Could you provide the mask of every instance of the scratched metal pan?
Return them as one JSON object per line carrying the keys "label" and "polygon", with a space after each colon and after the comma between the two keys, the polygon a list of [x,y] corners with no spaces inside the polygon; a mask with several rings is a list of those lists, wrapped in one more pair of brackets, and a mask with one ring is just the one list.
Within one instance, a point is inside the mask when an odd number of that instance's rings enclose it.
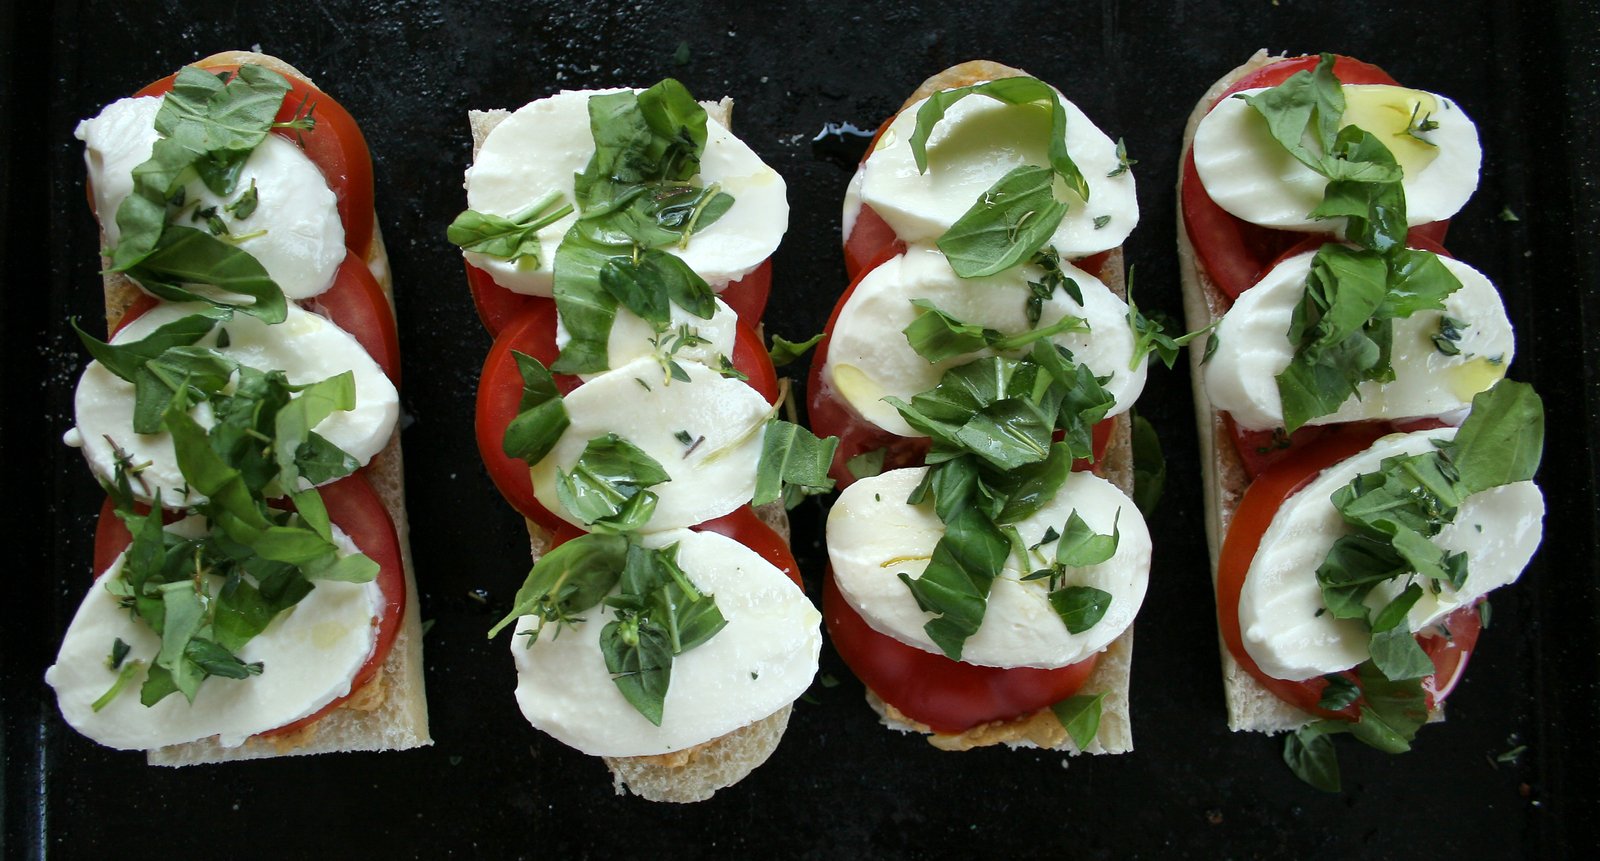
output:
{"label": "scratched metal pan", "polygon": [[[1265,3],[1063,2],[475,4],[421,0],[263,4],[125,1],[5,4],[3,102],[3,448],[11,493],[3,636],[4,832],[7,857],[610,856],[1136,857],[1558,857],[1595,844],[1597,675],[1595,448],[1600,397],[1600,267],[1596,260],[1597,12],[1576,4]],[[952,754],[880,728],[831,648],[779,751],[747,780],[698,806],[659,806],[614,794],[603,766],[529,729],[514,707],[507,644],[484,639],[528,567],[522,528],[480,468],[471,432],[475,378],[488,344],[443,228],[462,207],[468,108],[515,107],[558,89],[682,79],[700,97],[735,96],[738,132],[788,180],[792,228],[777,258],[767,329],[796,339],[818,330],[845,281],[837,237],[840,201],[860,139],[818,134],[834,123],[873,128],[928,74],[967,58],[993,57],[1055,82],[1135,157],[1143,219],[1127,246],[1141,306],[1178,311],[1173,188],[1183,122],[1209,83],[1261,47],[1300,53],[1331,49],[1381,64],[1403,83],[1452,95],[1479,123],[1485,154],[1482,186],[1451,227],[1450,248],[1498,282],[1520,337],[1513,375],[1538,386],[1551,418],[1542,483],[1550,503],[1543,549],[1520,585],[1495,598],[1495,619],[1444,724],[1427,728],[1413,753],[1395,757],[1341,744],[1347,791],[1330,797],[1301,784],[1281,762],[1278,741],[1226,731],[1203,535],[1195,432],[1185,371],[1154,371],[1139,408],[1155,422],[1170,457],[1150,592],[1140,617],[1133,677],[1134,753],[1093,759],[1005,749]],[[183,63],[218,50],[259,45],[307,70],[363,124],[376,163],[377,209],[393,260],[404,362],[408,490],[421,595],[434,748],[398,754],[333,755],[167,771],[89,743],[64,726],[40,677],[88,580],[92,528],[101,497],[76,454],[60,444],[82,355],[65,321],[98,316],[97,235],[85,199],[75,122]],[[797,508],[794,540],[813,598],[820,592],[822,505]]]}

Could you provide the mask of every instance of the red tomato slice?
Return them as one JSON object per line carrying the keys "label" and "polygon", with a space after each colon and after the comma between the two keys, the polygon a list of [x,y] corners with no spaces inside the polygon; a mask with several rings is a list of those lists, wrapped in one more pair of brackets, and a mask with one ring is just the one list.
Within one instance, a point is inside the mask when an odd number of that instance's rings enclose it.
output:
{"label": "red tomato slice", "polygon": [[1423,418],[1404,421],[1374,421],[1342,423],[1330,425],[1304,425],[1286,438],[1279,431],[1249,430],[1238,427],[1228,413],[1222,413],[1225,425],[1247,473],[1253,480],[1275,464],[1292,456],[1294,452],[1311,447],[1327,437],[1360,429],[1362,434],[1374,434],[1373,439],[1387,434],[1434,429],[1446,425],[1434,418]]}
{"label": "red tomato slice", "polygon": [[854,281],[884,261],[905,252],[906,246],[893,229],[870,205],[862,204],[850,234],[845,238],[844,247],[845,262],[847,275]]}
{"label": "red tomato slice", "polygon": [[[380,566],[376,581],[385,599],[382,619],[378,620],[373,652],[353,677],[350,694],[337,698],[313,714],[289,724],[257,734],[265,738],[293,732],[319,719],[361,690],[376,674],[386,659],[404,619],[407,598],[405,576],[398,538],[392,521],[377,494],[359,473],[318,488],[332,523],[345,532],[362,552]],[[93,556],[95,577],[101,575],[131,543],[132,537],[122,520],[115,515],[113,502],[108,498],[103,505],[96,531]],[[166,522],[178,519],[177,513],[171,513]]]}
{"label": "red tomato slice", "polygon": [[[506,500],[525,517],[553,531],[565,522],[550,512],[534,498],[528,472],[529,464],[505,454],[502,446],[503,434],[520,409],[522,382],[512,351],[523,352],[549,367],[559,355],[555,341],[557,311],[553,300],[537,298],[505,326],[491,348],[480,375],[476,405],[476,434],[480,455],[492,479]],[[778,402],[779,388],[776,373],[760,340],[750,328],[738,322],[731,363],[749,378],[747,382],[770,404]],[[576,376],[556,375],[557,389],[565,395],[582,383]]]}
{"label": "red tomato slice", "polygon": [[397,328],[392,306],[382,287],[360,257],[351,250],[342,262],[331,287],[326,291],[301,303],[308,309],[329,319],[356,339],[398,388],[401,370]]}
{"label": "red tomato slice", "polygon": [[[1260,669],[1243,646],[1238,610],[1243,584],[1262,537],[1283,501],[1312,481],[1323,470],[1362,451],[1389,430],[1363,423],[1336,427],[1316,443],[1295,449],[1252,482],[1235,512],[1219,557],[1216,589],[1219,627],[1225,644],[1241,667],[1277,697],[1320,718],[1359,719],[1357,703],[1337,712],[1323,709],[1317,705],[1328,682],[1320,676],[1302,681],[1275,679]],[[1422,681],[1430,707],[1449,693],[1475,644],[1479,625],[1477,613],[1466,607],[1469,612],[1456,611],[1444,620],[1452,635],[1448,637],[1418,635],[1418,642],[1435,662],[1436,672]]]}
{"label": "red tomato slice", "polygon": [[830,566],[824,584],[824,617],[832,644],[863,684],[908,717],[943,733],[956,734],[988,722],[1006,720],[1026,715],[1074,695],[1094,669],[1098,655],[1072,665],[1056,669],[982,667],[957,661],[913,647],[873,630],[844,598],[836,586]]}
{"label": "red tomato slice", "polygon": [[[1185,227],[1199,263],[1218,288],[1230,299],[1235,299],[1263,276],[1273,262],[1306,237],[1306,233],[1272,229],[1250,224],[1227,213],[1206,194],[1195,167],[1191,151],[1186,151],[1183,158],[1181,196]],[[1243,77],[1224,92],[1218,101],[1244,89],[1276,86],[1298,71],[1312,71],[1319,62],[1319,57],[1311,56],[1282,60],[1259,69]],[[1378,67],[1345,57],[1337,57],[1333,71],[1343,84],[1398,84]],[[1441,243],[1448,228],[1448,221],[1413,227],[1409,234]],[[1328,241],[1328,235],[1317,235],[1321,241]]]}
{"label": "red tomato slice", "polygon": [[111,332],[112,337],[133,321],[151,309],[160,304],[161,300],[150,294],[141,291],[125,310],[121,318]]}
{"label": "red tomato slice", "polygon": [[[467,281],[480,319],[491,335],[496,337],[507,324],[531,304],[546,298],[517,293],[496,284],[488,272],[466,262]],[[718,296],[733,310],[742,322],[753,329],[758,327],[770,294],[771,282],[771,262],[770,257],[740,280],[729,283]]]}
{"label": "red tomato slice", "polygon": [[[780,535],[760,520],[750,505],[746,505],[726,515],[691,527],[692,531],[716,533],[732,539],[752,550],[776,567],[798,587],[804,589],[799,567],[790,549]],[[564,522],[552,533],[551,550],[587,532],[578,527]]]}
{"label": "red tomato slice", "polygon": [[737,315],[742,323],[753,331],[759,328],[764,311],[770,296],[772,277],[772,265],[770,257],[741,279],[729,283],[718,295]]}
{"label": "red tomato slice", "polygon": [[[292,129],[276,129],[276,133],[301,145],[304,152],[318,167],[337,199],[337,205],[345,232],[345,244],[360,259],[365,260],[371,247],[373,232],[373,180],[370,154],[359,126],[340,104],[312,85],[293,76],[285,76],[291,87],[276,118],[276,122],[290,122],[303,109],[310,109],[315,122],[314,130],[298,133]],[[175,78],[175,73],[152,83],[136,93],[137,97],[163,95],[171,91]],[[204,67],[213,72],[238,70],[239,63],[223,63]]]}

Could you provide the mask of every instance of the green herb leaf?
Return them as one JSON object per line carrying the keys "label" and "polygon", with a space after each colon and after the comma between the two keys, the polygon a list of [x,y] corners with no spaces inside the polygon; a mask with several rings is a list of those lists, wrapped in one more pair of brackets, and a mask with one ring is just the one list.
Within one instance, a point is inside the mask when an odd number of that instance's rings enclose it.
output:
{"label": "green herb leaf", "polygon": [[1127,288],[1127,298],[1128,310],[1126,318],[1135,338],[1133,350],[1128,369],[1134,372],[1151,352],[1169,369],[1173,367],[1181,347],[1185,346],[1197,337],[1214,332],[1220,321],[1203,328],[1174,337],[1167,333],[1168,327],[1179,328],[1164,314],[1153,312],[1148,316],[1141,312],[1133,298],[1132,287],[1132,274],[1130,270]]}
{"label": "green herb leaf", "polygon": [[1049,169],[1025,165],[1013,169],[994,183],[936,242],[955,272],[964,279],[997,274],[1028,259],[1048,242],[1067,211],[1067,206],[1054,199],[1052,188],[1054,174]]}
{"label": "green herb leaf", "polygon": [[613,673],[613,681],[630,705],[653,724],[659,726],[663,718],[664,702],[671,680],[672,651],[667,632],[659,625],[647,618],[633,616],[607,623],[601,632],[599,643],[608,672]]}
{"label": "green herb leaf", "polygon": [[1039,340],[1051,338],[1058,333],[1088,331],[1088,324],[1081,318],[1066,314],[1050,325],[1008,335],[998,331],[963,322],[942,311],[929,299],[913,299],[912,304],[922,312],[902,330],[911,348],[930,363],[938,363],[953,357],[987,348],[1003,353],[1020,349]]}
{"label": "green herb leaf", "polygon": [[487,636],[491,639],[522,616],[532,614],[547,622],[569,623],[579,614],[595,607],[617,585],[626,561],[629,548],[627,539],[618,535],[591,533],[570,540],[545,553],[532,568],[514,598],[511,611],[490,629]]}
{"label": "green herb leaf", "polygon": [[887,452],[886,448],[877,448],[860,453],[849,458],[846,462],[846,468],[855,479],[862,479],[878,475],[882,472]]}
{"label": "green herb leaf", "polygon": [[609,369],[608,341],[618,302],[601,284],[601,274],[614,257],[626,255],[627,249],[598,243],[583,237],[575,224],[557,248],[553,263],[554,295],[558,313],[571,338],[550,368],[552,372],[566,374],[599,373]]}
{"label": "green herb leaf", "polygon": [[1071,190],[1085,201],[1089,200],[1090,192],[1087,182],[1069,155],[1066,145],[1066,111],[1054,89],[1043,82],[1030,77],[1011,77],[936,93],[929,97],[918,111],[915,129],[909,143],[919,172],[927,172],[926,143],[933,129],[953,104],[970,95],[982,95],[1010,105],[1035,105],[1049,109],[1051,113],[1051,129],[1048,150],[1052,171],[1063,179]]}
{"label": "green herb leaf", "polygon": [[1098,694],[1079,694],[1053,704],[1051,709],[1068,733],[1073,742],[1080,751],[1085,750],[1096,738],[1102,714],[1102,704],[1107,694],[1103,692]]}
{"label": "green herb leaf", "polygon": [[1336,750],[1329,735],[1349,731],[1349,725],[1340,721],[1323,720],[1301,727],[1286,737],[1283,758],[1294,774],[1306,783],[1324,792],[1337,793],[1341,791],[1341,782]]}
{"label": "green herb leaf", "polygon": [[772,502],[784,495],[786,487],[798,488],[802,496],[823,493],[833,490],[834,480],[827,475],[839,442],[837,437],[818,438],[801,426],[774,417],[763,430],[763,440],[752,504],[759,506]]}
{"label": "green herb leaf", "polygon": [[1427,709],[1419,680],[1390,681],[1371,661],[1362,663],[1356,670],[1366,703],[1360,710],[1361,716],[1357,723],[1349,726],[1352,733],[1366,744],[1388,753],[1399,753],[1408,750],[1417,730],[1427,721]]}
{"label": "green herb leaf", "polygon": [[1318,708],[1333,711],[1341,710],[1353,704],[1359,699],[1361,692],[1360,688],[1352,681],[1344,675],[1332,672],[1321,677],[1328,683],[1324,689],[1317,705]]}
{"label": "green herb leaf", "polygon": [[1435,667],[1432,661],[1417,643],[1403,617],[1394,627],[1382,630],[1374,630],[1371,636],[1370,649],[1373,664],[1386,678],[1396,681],[1419,679],[1435,672]]}
{"label": "green herb leaf", "polygon": [[1114,520],[1113,534],[1107,535],[1095,533],[1078,514],[1075,508],[1069,515],[1056,547],[1055,560],[1058,564],[1071,567],[1084,567],[1100,564],[1108,560],[1114,555],[1120,540],[1120,530],[1116,524],[1120,519],[1120,508]]}
{"label": "green herb leaf", "polygon": [[772,345],[768,352],[769,358],[775,367],[783,367],[793,362],[806,352],[815,346],[826,337],[827,332],[820,332],[805,340],[798,342],[792,342],[775,333],[772,337]]}
{"label": "green herb leaf", "polygon": [[923,627],[929,637],[951,660],[959,660],[966,640],[981,626],[990,585],[1001,570],[1010,549],[1010,542],[989,520],[976,510],[968,509],[946,521],[946,532],[935,546],[931,560],[921,576],[914,580],[902,571],[899,575],[923,610],[938,614]]}
{"label": "green herb leaf", "polygon": [[613,433],[590,440],[571,473],[558,469],[557,496],[563,506],[593,531],[618,533],[637,530],[647,523],[655,508],[656,496],[645,488],[669,481],[671,476],[649,454]]}
{"label": "green herb leaf", "polygon": [[91,704],[92,711],[97,713],[110,704],[144,665],[144,661],[136,660],[123,665],[119,661],[120,670],[112,684],[104,693]]}
{"label": "green herb leaf", "polygon": [[1052,608],[1061,619],[1070,633],[1075,634],[1083,633],[1098,624],[1111,603],[1113,596],[1109,593],[1093,587],[1081,586],[1070,586],[1048,593],[1048,600]]}
{"label": "green herb leaf", "polygon": [[502,449],[507,456],[524,460],[531,465],[542,460],[555,445],[570,424],[570,419],[551,373],[537,359],[517,351],[512,351],[523,383],[523,391],[517,416],[508,424],[502,440]]}
{"label": "green herb leaf", "polygon": [[1166,478],[1166,463],[1159,438],[1152,423],[1135,412],[1132,416],[1131,435],[1134,478],[1133,500],[1140,511],[1147,519],[1151,517],[1160,501]]}
{"label": "green herb leaf", "polygon": [[145,337],[137,341],[114,345],[100,340],[82,330],[74,319],[69,322],[91,356],[116,376],[130,383],[135,383],[138,373],[146,363],[173,348],[193,345],[210,333],[218,324],[231,318],[231,311],[219,308],[211,308],[181,318],[161,326]]}
{"label": "green herb leaf", "polygon": [[[280,288],[270,277],[261,263],[247,252],[204,231],[168,224],[153,249],[137,263],[124,271],[147,291],[161,298],[176,301],[201,301],[255,316],[270,324],[282,322],[286,315],[286,300]],[[234,294],[254,300],[245,304],[234,299]]]}
{"label": "green herb leaf", "polygon": [[465,250],[517,263],[527,257],[530,267],[539,267],[541,247],[538,232],[573,212],[573,205],[563,203],[560,192],[552,191],[525,209],[508,217],[468,210],[457,216],[447,229],[447,240]]}
{"label": "green herb leaf", "polygon": [[1458,474],[1463,496],[1499,486],[1532,479],[1541,462],[1544,439],[1544,413],[1541,399],[1530,385],[1503,379],[1491,388],[1474,396],[1470,413],[1453,440],[1450,450],[1450,459]]}

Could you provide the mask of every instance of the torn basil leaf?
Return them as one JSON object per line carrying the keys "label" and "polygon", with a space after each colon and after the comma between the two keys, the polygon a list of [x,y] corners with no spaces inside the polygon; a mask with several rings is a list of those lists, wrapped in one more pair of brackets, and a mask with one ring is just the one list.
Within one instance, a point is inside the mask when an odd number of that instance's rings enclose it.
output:
{"label": "torn basil leaf", "polygon": [[786,488],[796,488],[801,496],[825,493],[833,489],[834,481],[828,474],[839,441],[837,437],[818,438],[801,426],[773,417],[764,428],[762,446],[752,504],[760,506],[784,497]]}
{"label": "torn basil leaf", "polygon": [[447,229],[447,240],[465,250],[516,263],[528,258],[530,267],[539,267],[541,247],[537,232],[571,213],[573,206],[563,202],[560,191],[552,191],[526,208],[507,217],[468,209],[457,216]]}
{"label": "torn basil leaf", "polygon": [[1089,201],[1090,187],[1068,152],[1066,142],[1066,111],[1056,91],[1047,84],[1035,78],[1020,76],[1000,79],[936,93],[929,97],[918,111],[915,128],[909,142],[919,172],[926,172],[928,165],[926,145],[934,127],[942,120],[950,107],[967,96],[980,95],[1011,105],[1036,105],[1050,110],[1051,129],[1047,147],[1051,171],[1062,178],[1069,188],[1084,201]]}
{"label": "torn basil leaf", "polygon": [[523,390],[517,415],[508,425],[503,435],[502,449],[507,456],[524,460],[531,465],[540,461],[555,445],[570,424],[563,400],[549,370],[535,358],[514,350],[512,354],[523,382]]}
{"label": "torn basil leaf", "polygon": [[1067,211],[1067,206],[1055,199],[1052,189],[1055,174],[1047,168],[1025,165],[1013,169],[994,183],[936,242],[959,277],[972,278],[996,274],[1029,259],[1048,242]]}
{"label": "torn basil leaf", "polygon": [[1148,518],[1152,516],[1161,498],[1166,478],[1166,464],[1160,441],[1152,423],[1135,412],[1132,416],[1131,438],[1134,478],[1133,499],[1141,514]]}
{"label": "torn basil leaf", "polygon": [[1104,692],[1097,694],[1079,694],[1053,704],[1051,708],[1078,750],[1082,751],[1095,741],[1102,715],[1103,702],[1108,694]]}
{"label": "torn basil leaf", "polygon": [[826,332],[820,332],[805,340],[798,342],[792,342],[775,333],[771,338],[772,344],[768,351],[768,355],[774,367],[782,367],[792,363],[807,351],[813,348],[826,337]]}
{"label": "torn basil leaf", "polygon": [[1350,731],[1347,724],[1341,721],[1325,720],[1315,722],[1299,728],[1286,736],[1283,759],[1297,777],[1306,783],[1324,792],[1337,793],[1341,791],[1341,782],[1336,750],[1329,735]]}
{"label": "torn basil leaf", "polygon": [[1073,634],[1083,633],[1098,624],[1111,604],[1113,596],[1109,593],[1094,587],[1082,586],[1069,586],[1050,592],[1047,597],[1051,607],[1062,620],[1068,631]]}
{"label": "torn basil leaf", "polygon": [[1002,353],[1018,350],[1040,340],[1051,338],[1060,333],[1087,331],[1089,326],[1082,318],[1066,314],[1051,324],[1023,332],[1010,334],[963,322],[944,312],[928,299],[913,299],[912,304],[922,311],[902,331],[913,350],[930,363],[937,363],[964,354],[971,353],[987,348]]}
{"label": "torn basil leaf", "polygon": [[638,530],[648,522],[654,511],[657,497],[646,488],[672,480],[669,474],[645,451],[612,433],[590,440],[570,473],[559,469],[556,485],[558,499],[568,512],[577,517],[592,531],[620,533]]}

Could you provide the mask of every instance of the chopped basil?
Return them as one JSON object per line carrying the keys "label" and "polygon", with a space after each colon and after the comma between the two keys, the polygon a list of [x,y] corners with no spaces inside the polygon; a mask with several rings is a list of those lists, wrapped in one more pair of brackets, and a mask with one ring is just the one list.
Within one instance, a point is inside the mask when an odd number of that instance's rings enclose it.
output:
{"label": "chopped basil", "polygon": [[1111,594],[1097,588],[1084,586],[1068,586],[1048,593],[1048,600],[1052,608],[1061,619],[1069,632],[1073,634],[1083,633],[1096,625],[1102,619],[1112,600]]}
{"label": "chopped basil", "polygon": [[619,533],[639,530],[648,522],[655,509],[657,496],[647,488],[672,480],[665,469],[647,453],[612,432],[590,440],[570,472],[558,469],[556,488],[558,499],[568,512],[581,520],[590,531]]}
{"label": "chopped basil", "polygon": [[466,209],[447,228],[447,240],[465,250],[518,263],[526,258],[530,267],[539,267],[541,247],[537,232],[573,212],[572,204],[563,204],[560,191],[552,191],[517,213],[505,217]]}
{"label": "chopped basil", "polygon": [[887,452],[886,448],[877,448],[854,455],[847,460],[845,466],[852,476],[857,479],[867,478],[881,474],[884,465]]}
{"label": "chopped basil", "polygon": [[1315,722],[1299,728],[1286,736],[1283,757],[1285,762],[1302,781],[1324,792],[1336,793],[1341,791],[1341,782],[1336,750],[1329,735],[1349,731],[1348,725],[1339,721],[1325,720]]}
{"label": "chopped basil", "polygon": [[1081,309],[1085,305],[1081,289],[1075,280],[1066,277],[1061,269],[1059,254],[1051,247],[1047,246],[1033,255],[1029,262],[1043,269],[1044,273],[1039,281],[1028,281],[1030,295],[1025,304],[1025,314],[1030,326],[1037,325],[1042,314],[1043,303],[1052,297],[1057,288],[1062,288]]}
{"label": "chopped basil", "polygon": [[107,665],[109,669],[115,670],[120,669],[123,663],[132,647],[120,638],[120,637],[116,637],[107,658]]}
{"label": "chopped basil", "polygon": [[1317,705],[1318,708],[1333,711],[1341,710],[1355,703],[1360,698],[1360,689],[1355,683],[1345,676],[1337,673],[1333,673],[1322,676],[1327,683]]}
{"label": "chopped basil", "polygon": [[1135,338],[1134,348],[1128,366],[1130,371],[1137,370],[1140,364],[1152,353],[1169,369],[1173,367],[1180,349],[1201,335],[1214,332],[1220,320],[1200,329],[1174,337],[1166,333],[1169,327],[1176,331],[1179,327],[1161,312],[1153,312],[1148,316],[1141,312],[1133,298],[1132,285],[1132,273],[1130,269],[1127,287],[1127,298],[1128,310],[1126,318]]}
{"label": "chopped basil", "polygon": [[1082,318],[1066,314],[1052,324],[1020,333],[1008,334],[961,321],[941,310],[928,299],[913,299],[912,304],[922,311],[902,331],[913,350],[930,363],[938,363],[957,356],[987,348],[1002,353],[1017,350],[1034,342],[1065,332],[1088,331],[1088,323]]}
{"label": "chopped basil", "polygon": [[1102,704],[1108,694],[1104,692],[1097,694],[1079,694],[1053,704],[1051,708],[1073,742],[1080,751],[1085,750],[1096,738],[1102,714]]}
{"label": "chopped basil", "polygon": [[1455,356],[1460,355],[1459,341],[1463,338],[1462,330],[1468,328],[1470,324],[1448,315],[1441,315],[1439,330],[1431,339],[1437,350],[1442,354],[1449,356]]}
{"label": "chopped basil", "polygon": [[1124,138],[1119,138],[1116,144],[1115,152],[1118,162],[1118,166],[1107,174],[1107,178],[1114,178],[1126,172],[1139,161],[1128,157]]}
{"label": "chopped basil", "polygon": [[1017,167],[995,182],[936,242],[955,272],[962,278],[974,278],[996,274],[1029,259],[1049,240],[1069,208],[1054,198],[1052,188],[1055,175],[1050,169],[1025,165]]}
{"label": "chopped basil", "polygon": [[1132,416],[1131,445],[1133,458],[1134,486],[1133,498],[1141,513],[1147,518],[1152,515],[1161,498],[1166,478],[1166,464],[1160,441],[1152,423],[1135,412]]}
{"label": "chopped basil", "polygon": [[1061,177],[1076,195],[1087,202],[1090,195],[1088,184],[1068,153],[1066,143],[1066,111],[1055,90],[1040,80],[1021,76],[1000,79],[970,86],[938,92],[929,97],[918,111],[915,130],[909,142],[918,170],[925,173],[928,167],[926,143],[934,128],[953,104],[970,95],[980,95],[1011,105],[1037,105],[1049,108],[1051,119],[1051,136],[1048,142],[1048,158],[1053,172]]}
{"label": "chopped basil", "polygon": [[507,456],[524,460],[531,465],[540,461],[555,445],[570,423],[562,398],[548,369],[535,358],[514,350],[512,354],[523,382],[523,390],[517,415],[507,426],[502,439],[502,449]]}
{"label": "chopped basil", "polygon": [[826,332],[821,332],[803,341],[797,342],[792,342],[775,333],[772,337],[772,345],[767,353],[774,367],[782,367],[792,363],[807,351],[815,346],[826,337]]}
{"label": "chopped basil", "polygon": [[[765,427],[752,505],[763,505],[784,497],[787,503],[792,498],[796,503],[804,496],[828,492],[834,487],[834,481],[828,474],[838,443],[838,437],[818,438],[801,426],[773,417]],[[788,493],[789,488],[794,488],[794,496]]]}

